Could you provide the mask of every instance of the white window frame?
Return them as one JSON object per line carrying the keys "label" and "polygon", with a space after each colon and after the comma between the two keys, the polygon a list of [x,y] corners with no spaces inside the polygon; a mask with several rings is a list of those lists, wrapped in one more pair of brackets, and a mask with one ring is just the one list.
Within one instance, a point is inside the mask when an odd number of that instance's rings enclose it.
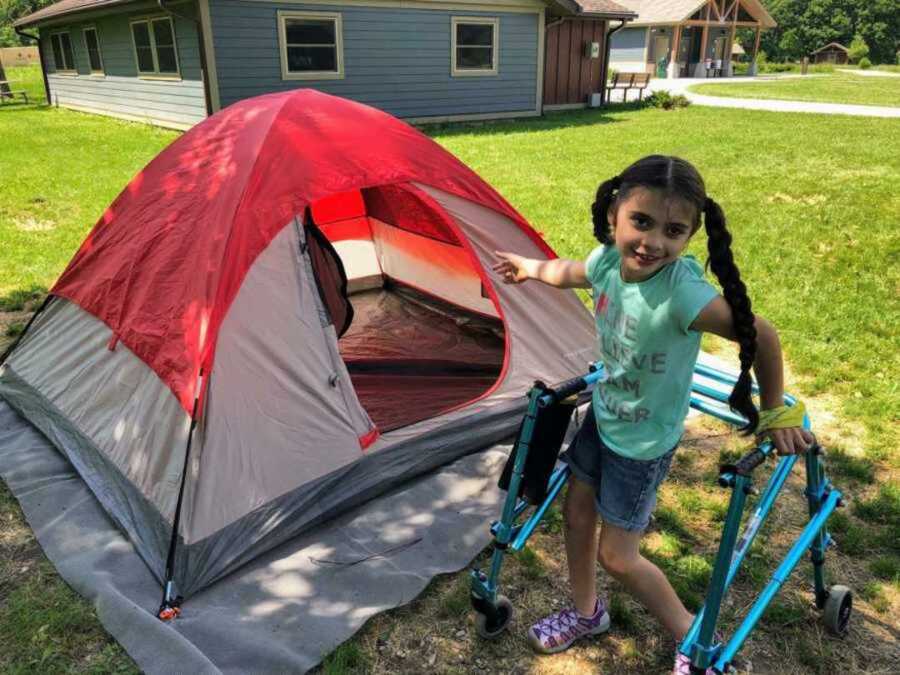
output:
{"label": "white window frame", "polygon": [[[55,73],[67,75],[77,75],[77,70],[75,62],[75,48],[71,36],[71,32],[68,30],[52,32],[50,36],[51,46],[51,52],[54,58]],[[70,47],[72,54],[72,62],[69,68],[63,67],[62,69],[56,61],[55,54],[52,43],[54,39],[60,40],[59,45],[59,51],[64,61],[65,55],[59,36],[68,34]]]}
{"label": "white window frame", "polygon": [[[132,40],[133,53],[135,64],[139,78],[144,79],[177,80],[181,80],[180,65],[174,23],[171,16],[163,15],[154,15],[133,20],[129,22],[129,29]],[[159,67],[157,49],[152,24],[157,21],[168,21],[171,27],[175,60],[176,72],[172,73],[166,72],[161,74]],[[141,71],[138,56],[133,26],[142,23],[147,24],[154,69],[153,71]]]}
{"label": "white window frame", "polygon": [[[470,77],[497,76],[499,72],[500,30],[500,22],[499,17],[459,16],[452,16],[451,21],[451,77]],[[489,25],[493,27],[492,60],[492,69],[481,69],[459,68],[457,64],[457,39],[458,27],[463,24]]]}
{"label": "white window frame", "polygon": [[[337,80],[344,79],[344,62],[342,28],[342,14],[332,12],[314,12],[279,10],[277,14],[279,48],[281,60],[281,72],[282,80]],[[336,71],[316,71],[290,72],[288,66],[286,21],[292,19],[330,20],[335,23]]]}
{"label": "white window frame", "polygon": [[[93,25],[83,26],[82,31],[83,39],[88,66],[91,75],[96,76],[105,76],[105,67],[103,61],[102,53],[100,45],[99,30]],[[94,70],[90,61],[90,50],[87,38],[87,32],[92,30],[95,34],[97,46],[97,54],[100,61],[100,70]]]}

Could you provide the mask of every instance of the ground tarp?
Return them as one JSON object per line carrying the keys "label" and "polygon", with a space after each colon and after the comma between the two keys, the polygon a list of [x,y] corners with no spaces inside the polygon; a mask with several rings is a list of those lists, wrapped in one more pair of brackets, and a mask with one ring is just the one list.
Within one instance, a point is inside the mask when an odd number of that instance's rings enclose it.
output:
{"label": "ground tarp", "polygon": [[[509,447],[500,447],[467,457],[388,494],[275,549],[189,599],[175,624],[163,624],[154,616],[162,589],[127,539],[119,532],[66,459],[38,432],[0,400],[0,475],[18,500],[39,542],[64,579],[92,603],[105,627],[146,673],[196,673],[305,672],[359,629],[374,614],[412,601],[435,575],[460,570],[489,542],[488,523],[498,515],[501,496],[495,484]],[[345,564],[368,558],[360,564]]]}

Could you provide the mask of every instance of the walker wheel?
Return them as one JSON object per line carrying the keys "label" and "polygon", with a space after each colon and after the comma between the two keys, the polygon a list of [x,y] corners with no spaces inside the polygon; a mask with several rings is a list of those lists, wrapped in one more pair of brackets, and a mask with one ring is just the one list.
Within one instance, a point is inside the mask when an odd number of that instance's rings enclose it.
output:
{"label": "walker wheel", "polygon": [[848,587],[841,585],[834,585],[829,588],[828,595],[824,608],[823,620],[826,627],[831,633],[837,636],[844,636],[848,629],[850,617],[852,610],[852,592]]}
{"label": "walker wheel", "polygon": [[482,638],[490,640],[498,637],[501,633],[505,631],[511,621],[513,614],[513,607],[508,598],[498,594],[494,610],[491,614],[476,613],[476,618],[475,625],[477,634]]}

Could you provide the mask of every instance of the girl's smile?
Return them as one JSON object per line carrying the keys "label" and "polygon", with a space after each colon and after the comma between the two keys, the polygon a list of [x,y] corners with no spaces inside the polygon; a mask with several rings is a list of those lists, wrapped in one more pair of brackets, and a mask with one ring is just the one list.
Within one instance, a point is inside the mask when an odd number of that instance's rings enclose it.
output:
{"label": "girl's smile", "polygon": [[621,257],[621,274],[624,281],[637,282],[648,279],[663,267],[676,259],[683,252],[696,228],[699,219],[695,207],[685,200],[658,190],[636,187],[629,191],[625,198],[619,202],[614,212],[608,214],[616,247]]}

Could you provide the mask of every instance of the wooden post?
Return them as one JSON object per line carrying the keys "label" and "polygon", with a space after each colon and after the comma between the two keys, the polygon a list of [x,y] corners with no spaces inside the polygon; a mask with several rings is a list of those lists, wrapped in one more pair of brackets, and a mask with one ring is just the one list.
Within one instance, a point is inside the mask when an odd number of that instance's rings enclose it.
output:
{"label": "wooden post", "polygon": [[680,71],[678,62],[678,58],[682,28],[680,24],[675,26],[672,42],[670,65],[672,77],[676,78],[680,76]]}
{"label": "wooden post", "polygon": [[8,84],[6,84],[6,77],[2,62],[0,59],[0,84],[0,96],[6,95],[10,92],[10,88]]}
{"label": "wooden post", "polygon": [[708,35],[708,31],[709,27],[708,23],[703,25],[702,32],[700,52],[700,63],[703,64],[704,70],[706,66],[706,54]]}
{"label": "wooden post", "polygon": [[736,26],[733,22],[727,48],[727,54],[725,55],[728,64],[727,71],[728,76],[733,75],[733,65],[732,61],[733,57],[733,50],[736,33]]}
{"label": "wooden post", "polygon": [[757,24],[756,33],[754,46],[751,61],[750,70],[749,74],[754,77],[757,73],[757,58],[759,49],[761,33],[761,25]]}

